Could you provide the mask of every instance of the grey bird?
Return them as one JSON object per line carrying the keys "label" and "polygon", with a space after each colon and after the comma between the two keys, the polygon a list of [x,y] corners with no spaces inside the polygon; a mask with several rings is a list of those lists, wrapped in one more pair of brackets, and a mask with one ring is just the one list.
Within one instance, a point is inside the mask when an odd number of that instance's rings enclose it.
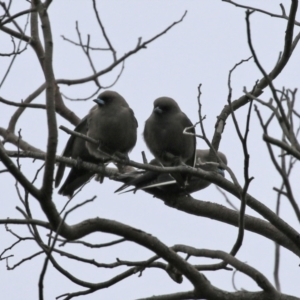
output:
{"label": "grey bird", "polygon": [[[209,186],[211,182],[201,178],[193,176],[189,179],[188,184],[184,188],[180,186],[177,182],[170,174],[166,173],[161,173],[154,171],[143,171],[142,174],[138,173],[132,173],[121,175],[120,179],[127,182],[114,192],[120,192],[124,190],[130,186],[134,186],[134,188],[126,191],[126,192],[133,191],[135,192],[140,189],[147,190],[151,190],[158,189],[161,191],[168,193],[186,194],[190,194],[200,190],[204,189]],[[215,161],[210,155],[210,149],[205,150],[197,149],[196,152],[196,166],[194,167],[207,171],[215,171],[219,174],[224,177],[224,169],[220,166],[217,167],[207,163]],[[218,156],[225,165],[227,165],[227,158],[222,152],[218,151]],[[149,163],[153,165],[159,166],[159,164],[156,159],[154,159]]]}
{"label": "grey bird", "polygon": [[[195,131],[192,123],[188,117],[182,112],[176,101],[168,97],[160,97],[154,101],[154,108],[152,113],[145,123],[144,134],[144,138],[147,146],[158,162],[164,166],[174,166],[183,165],[194,166],[195,160],[196,142]],[[184,186],[186,183],[187,177],[177,173],[171,175],[177,180],[180,185]],[[183,133],[187,127],[192,127],[188,131],[194,135],[188,135]]]}
{"label": "grey bird", "polygon": [[[112,91],[105,91],[99,95],[97,99],[93,100],[96,104],[90,111],[88,115],[84,117],[75,129],[75,131],[86,135],[100,142],[98,145],[86,141],[78,137],[71,135],[61,156],[71,157],[79,161],[84,161],[92,163],[104,163],[110,161],[111,156],[115,155],[123,159],[128,159],[128,153],[132,150],[136,143],[137,137],[137,130],[138,124],[133,112],[124,98],[116,92]],[[67,179],[61,187],[58,193],[67,196],[71,197],[76,189],[80,187],[94,175],[94,172],[80,168],[80,162],[77,167],[72,167]],[[55,187],[58,187],[62,179],[65,168],[65,163],[59,163],[55,181]]]}

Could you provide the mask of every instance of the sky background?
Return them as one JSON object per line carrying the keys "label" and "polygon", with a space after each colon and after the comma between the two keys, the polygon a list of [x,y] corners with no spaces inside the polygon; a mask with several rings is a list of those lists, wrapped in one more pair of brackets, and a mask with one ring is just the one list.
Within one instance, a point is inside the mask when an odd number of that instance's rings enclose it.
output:
{"label": "sky background", "polygon": [[[227,84],[229,70],[237,63],[251,56],[246,37],[245,10],[221,1],[138,1],[128,0],[124,1],[97,1],[99,13],[108,35],[119,57],[136,47],[139,36],[144,41],[151,38],[179,19],[188,10],[184,21],[126,61],[124,71],[120,79],[112,89],[122,94],[133,110],[139,123],[137,144],[130,155],[131,159],[141,162],[141,151],[146,151],[147,157],[152,158],[142,138],[144,123],[151,113],[154,99],[163,96],[173,97],[194,123],[198,121],[197,88],[201,82],[203,113],[206,117],[204,125],[208,139],[213,136],[216,119],[227,102],[228,89]],[[192,216],[166,206],[162,201],[142,192],[118,195],[113,193],[121,184],[106,179],[102,185],[92,180],[74,200],[73,205],[97,195],[96,201],[77,210],[68,217],[67,222],[73,224],[89,218],[99,217],[115,220],[143,230],[155,236],[168,245],[185,244],[195,247],[230,251],[237,235],[237,228],[209,219]],[[90,34],[92,47],[102,47],[106,45],[95,19],[91,1],[65,1],[53,1],[49,10],[54,44],[53,65],[56,79],[75,79],[92,75],[91,67],[81,49],[63,40],[61,36],[78,41],[74,21],[78,21],[83,41]],[[280,179],[268,157],[268,152],[262,140],[262,131],[253,111],[248,143],[250,158],[250,176],[254,177],[248,192],[274,211],[276,203],[276,193],[271,189],[281,184]],[[163,271],[152,269],[144,271],[143,277],[133,276],[110,288],[89,295],[84,299],[137,299],[143,297],[190,290],[192,285],[185,279],[181,285],[174,282]],[[255,12],[251,17],[252,38],[259,60],[268,72],[272,69],[283,47],[286,21]],[[0,92],[3,98],[18,102],[24,99],[45,81],[34,52],[29,48],[22,55],[18,56]],[[38,295],[38,279],[45,257],[38,257],[11,271],[6,271],[5,260],[0,263],[0,289],[2,299],[36,299]],[[242,249],[237,253],[237,258],[258,269],[273,283],[274,243],[258,235],[246,231]],[[114,262],[116,258],[127,260],[146,260],[154,254],[147,250],[128,242],[105,249],[90,250],[78,245],[68,245],[64,250],[103,262]],[[45,150],[47,136],[45,110],[27,110],[19,119],[16,130],[22,129],[22,138],[36,147]],[[226,154],[229,166],[243,185],[243,156],[242,149],[231,119],[228,118],[219,150]],[[299,258],[282,248],[280,274],[282,292],[300,297],[299,278]],[[99,269],[56,256],[57,260],[69,271],[82,280],[97,282],[105,281],[125,269],[121,268],[110,270]],[[15,180],[8,174],[1,174],[0,192],[3,204],[0,213],[0,218],[21,218],[15,207],[21,205],[14,187]],[[251,59],[232,74],[233,100],[241,96],[245,86],[249,92],[261,74]],[[52,299],[64,293],[82,290],[49,266],[45,279],[45,299]],[[278,89],[299,87],[300,46],[298,47],[284,70],[274,82]],[[205,272],[212,284],[219,288],[232,291],[232,271]],[[92,94],[96,88],[92,82],[84,85],[60,86],[60,91],[69,97],[83,98]],[[38,250],[34,242],[26,241],[8,253],[15,255],[8,261],[11,265]],[[220,193],[212,185],[206,189],[193,194],[194,198],[228,206]],[[283,3],[288,12],[290,1],[251,1],[242,3],[280,14],[279,3]],[[93,105],[91,101],[74,102],[65,100],[66,105],[82,119]],[[288,202],[283,201],[281,208],[281,217],[298,231],[299,224]],[[93,58],[98,71],[112,63],[112,54],[107,52],[94,52]],[[252,291],[258,289],[256,283],[238,272],[235,278],[236,287]],[[0,127],[6,127],[16,108],[0,103]],[[42,162],[29,159],[21,161],[23,172],[31,179]],[[0,230],[1,242],[0,252],[11,245],[16,239],[1,226]],[[100,233],[87,236],[84,240],[96,243],[103,243],[119,238]],[[0,31],[1,52],[9,52],[12,48],[10,37]],[[114,71],[100,78],[101,85],[111,85],[120,70],[118,66]],[[37,201],[31,197],[32,214],[37,219],[45,219]],[[29,7],[28,2],[19,0],[12,3],[12,14]],[[296,166],[292,176],[295,199],[299,198],[300,190],[296,180],[300,168]],[[69,136],[65,132],[59,131],[58,155],[62,152]],[[248,108],[244,107],[236,112],[241,128],[245,127],[245,116]],[[1,80],[10,60],[0,56],[0,78]],[[62,208],[68,198],[57,195],[55,189],[54,200],[57,207]],[[22,236],[28,236],[28,231],[25,227],[9,226]],[[72,129],[73,125],[57,116],[57,123]],[[270,133],[280,138],[278,127],[274,126]],[[266,101],[271,97],[267,89],[260,98]],[[259,107],[265,119],[270,114],[265,108]],[[198,138],[197,147],[203,149],[208,147]],[[33,103],[45,103],[44,93]],[[238,206],[240,201],[229,195],[230,200]],[[24,27],[27,18],[21,17],[19,24]],[[212,263],[203,259],[193,259],[198,263]],[[248,207],[246,213],[259,216]],[[15,149],[13,145],[6,144],[7,149]],[[47,231],[41,230],[41,234],[46,238]]]}

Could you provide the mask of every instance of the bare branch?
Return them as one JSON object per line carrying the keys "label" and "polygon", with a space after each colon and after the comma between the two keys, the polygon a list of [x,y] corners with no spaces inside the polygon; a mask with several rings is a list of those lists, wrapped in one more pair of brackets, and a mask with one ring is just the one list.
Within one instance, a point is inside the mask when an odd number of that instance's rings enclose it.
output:
{"label": "bare branch", "polygon": [[[23,39],[20,39],[17,47],[14,46],[15,49],[14,50],[12,54],[13,56],[9,65],[3,77],[3,78],[0,83],[0,88],[2,87],[13,65],[18,55],[27,49],[27,46],[30,41],[27,41],[25,46],[22,51],[21,49],[20,51],[22,40]],[[27,21],[25,25],[24,26],[24,30],[25,32],[28,24],[28,18]],[[11,37],[13,44],[15,43],[14,42],[13,37]],[[23,35],[23,32],[20,28],[20,30],[22,33]],[[1,26],[0,29],[1,31]],[[16,23],[15,24],[16,26]]]}
{"label": "bare branch", "polygon": [[[300,38],[300,32],[293,41],[289,41],[292,35],[295,18],[295,14],[297,10],[297,0],[292,0],[292,4],[290,12],[289,21],[287,25],[285,40],[285,44],[282,56],[268,76],[269,80],[274,80],[281,72],[288,62]],[[251,93],[255,98],[261,95],[264,88],[268,87],[268,80],[265,76],[256,84]],[[217,130],[219,127],[219,123],[225,122],[231,112],[230,106],[225,106],[221,113],[219,117],[216,126]],[[249,99],[247,96],[243,96],[238,99],[232,102],[232,108],[234,111],[248,103]],[[213,148],[217,149],[220,142],[219,133],[216,129],[215,132],[212,142]]]}
{"label": "bare branch", "polygon": [[8,23],[13,22],[11,21],[23,15],[29,14],[35,11],[35,9],[28,9],[26,10],[25,10],[15,14],[16,15],[11,16],[4,21],[1,21],[0,24],[0,29],[1,31],[1,27]]}
{"label": "bare branch", "polygon": [[[7,57],[18,55],[22,53],[26,50],[27,50],[27,48],[28,42],[22,50],[17,49],[16,45],[15,44],[14,39],[12,36],[11,38],[13,46],[13,50],[9,53],[0,53],[0,56]],[[9,68],[8,71],[10,68],[9,66]]]}
{"label": "bare branch", "polygon": [[[237,188],[234,184],[230,182],[221,176],[216,176],[213,172],[209,172],[198,169],[187,168],[183,166],[175,167],[167,167],[163,168],[154,166],[147,164],[142,164],[131,161],[125,163],[138,168],[148,170],[165,173],[181,172],[184,174],[190,174],[204,179],[216,184],[240,199],[241,190]],[[297,238],[298,233],[294,229],[281,219],[262,203],[258,201],[247,193],[247,204],[253,209],[264,217],[280,231],[285,234],[293,242],[295,247],[300,249],[299,241]],[[81,167],[91,170],[101,174],[108,171],[107,175],[104,175],[114,179],[114,175],[116,172],[110,169],[105,169],[93,164],[83,162]],[[20,152],[19,157],[30,157],[45,160],[45,155],[43,154],[28,152]],[[76,160],[57,156],[55,161],[59,161],[71,166],[75,166],[77,162]],[[172,201],[171,197],[162,192],[162,193],[155,192],[155,196],[165,200],[167,205],[171,205]],[[10,151],[6,152],[11,156],[19,155],[16,152]],[[52,211],[52,205],[50,201],[48,211]],[[183,196],[185,203],[188,203],[187,198]],[[122,160],[115,158],[117,162],[122,162]],[[54,215],[57,219],[58,217],[56,213]],[[179,201],[180,197],[175,201]],[[56,212],[55,208],[53,212]]]}
{"label": "bare branch", "polygon": [[226,201],[231,207],[233,209],[237,211],[238,211],[238,208],[231,202],[227,196],[222,190],[223,189],[221,189],[217,186],[215,186],[218,191],[222,194]]}
{"label": "bare branch", "polygon": [[69,42],[74,45],[77,46],[84,47],[85,49],[88,48],[91,50],[100,51],[110,51],[110,49],[109,48],[105,48],[93,47],[89,45],[85,44],[83,44],[77,43],[69,39],[62,35],[61,34],[62,39]]}
{"label": "bare branch", "polygon": [[25,102],[18,103],[4,99],[5,98],[0,97],[0,102],[4,103],[8,105],[19,107],[24,107],[24,108],[28,107],[31,108],[46,109],[46,105],[41,104],[37,104],[23,103]]}
{"label": "bare branch", "polygon": [[199,256],[208,257],[216,259],[221,259],[225,261],[229,264],[236,268],[236,269],[252,278],[258,285],[260,287],[267,292],[275,294],[276,290],[264,275],[250,266],[240,261],[233,256],[222,251],[217,251],[205,249],[198,249],[190,247],[183,245],[176,245],[172,247],[176,252],[178,251],[186,253],[193,256]]}
{"label": "bare branch", "polygon": [[94,81],[96,78],[101,76],[109,72],[113,69],[118,65],[134,54],[143,49],[147,48],[146,46],[166,33],[175,26],[183,21],[187,13],[186,11],[181,18],[180,20],[176,21],[161,32],[155,36],[144,42],[142,44],[140,40],[139,39],[137,46],[132,50],[125,54],[120,58],[115,61],[109,66],[93,75],[84,78],[71,80],[65,79],[57,79],[56,82],[58,84],[63,84],[70,85],[79,84],[91,81]]}
{"label": "bare branch", "polygon": [[96,2],[97,1],[93,0],[93,7],[96,17],[98,24],[100,27],[103,35],[109,47],[109,49],[112,53],[114,62],[116,62],[117,58],[116,53],[116,51],[112,45],[107,35],[104,27],[100,19],[100,17],[97,9]]}
{"label": "bare branch", "polygon": [[62,93],[60,94],[66,99],[72,101],[86,101],[92,98],[99,93],[99,92],[101,88],[98,87],[95,92],[93,92],[90,96],[83,98],[73,98],[69,97]]}
{"label": "bare branch", "polygon": [[[280,167],[275,158],[271,145],[267,142],[266,144],[270,155],[270,157],[276,169],[282,178],[286,189],[287,191],[287,196],[290,202],[297,217],[298,221],[300,221],[300,209],[295,198],[294,198],[291,186],[289,181],[283,170]],[[261,126],[263,129],[265,135],[268,135],[268,131],[263,122],[263,120],[258,109],[256,105],[255,106],[255,110],[259,119]]]}
{"label": "bare branch", "polygon": [[[271,16],[271,17],[280,18],[284,19],[289,20],[289,18],[286,14],[284,7],[281,3],[280,6],[282,13],[281,15],[279,14],[272,13],[268,11],[257,8],[250,6],[243,5],[230,0],[223,0],[221,1],[226,2],[234,5],[237,7],[243,8],[249,10],[255,11]],[[298,26],[300,26],[300,22],[294,21],[294,24]]]}
{"label": "bare branch", "polygon": [[263,140],[268,143],[275,145],[286,151],[289,154],[300,160],[300,153],[296,150],[294,149],[286,143],[282,141],[276,140],[278,139],[273,138],[266,134],[263,134]]}
{"label": "bare branch", "polygon": [[[50,23],[46,7],[39,0],[35,0],[34,3],[35,6],[38,10],[39,15],[42,25],[43,34],[44,38],[44,43],[45,55],[43,60],[44,72],[45,78],[47,83],[46,90],[46,101],[47,111],[46,109],[47,116],[48,132],[47,151],[45,164],[45,168],[42,187],[41,188],[41,193],[49,199],[52,195],[52,182],[54,171],[54,167],[55,157],[57,145],[57,129],[55,109],[55,81],[52,63],[53,49],[53,43]],[[45,198],[44,201],[48,201]]]}
{"label": "bare branch", "polygon": [[[125,242],[127,240],[123,238],[111,242],[98,244],[93,244],[83,241],[71,241],[58,238],[57,237],[57,241],[63,242],[58,246],[64,246],[67,244],[75,244],[82,245],[89,248],[97,248],[97,249],[106,247],[110,247],[110,246]],[[50,238],[53,238],[51,235]]]}

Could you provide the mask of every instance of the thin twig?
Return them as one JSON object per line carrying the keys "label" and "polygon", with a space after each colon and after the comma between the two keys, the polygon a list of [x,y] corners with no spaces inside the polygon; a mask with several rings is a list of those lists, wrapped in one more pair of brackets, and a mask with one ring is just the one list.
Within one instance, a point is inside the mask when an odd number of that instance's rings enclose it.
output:
{"label": "thin twig", "polygon": [[[221,1],[226,2],[234,5],[241,8],[248,9],[248,10],[260,12],[260,13],[268,15],[272,17],[286,19],[284,20],[289,20],[289,18],[286,13],[283,5],[281,3],[280,6],[282,13],[281,15],[279,14],[272,13],[268,11],[254,7],[250,6],[243,5],[238,3],[231,0],[223,0]],[[294,21],[295,25],[300,26],[300,22]]]}

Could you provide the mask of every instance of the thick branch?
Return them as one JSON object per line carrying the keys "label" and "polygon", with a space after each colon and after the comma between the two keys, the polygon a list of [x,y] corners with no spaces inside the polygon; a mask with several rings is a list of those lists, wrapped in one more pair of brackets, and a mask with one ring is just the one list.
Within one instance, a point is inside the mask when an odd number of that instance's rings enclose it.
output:
{"label": "thick branch", "polygon": [[44,73],[47,84],[46,91],[46,98],[48,133],[47,148],[47,152],[45,164],[45,168],[43,180],[43,184],[41,188],[41,192],[44,196],[48,198],[52,196],[52,187],[55,161],[55,157],[57,145],[57,135],[58,137],[57,129],[55,107],[55,81],[53,69],[52,65],[53,53],[53,43],[50,22],[48,16],[47,10],[44,6],[40,1],[36,0],[34,5],[37,7],[39,15],[42,25],[44,40],[45,57],[44,60]]}
{"label": "thick branch", "polygon": [[[234,226],[238,226],[238,212],[217,204],[198,200],[191,197],[180,196],[176,197],[176,201],[174,201],[174,194],[172,197],[168,196],[164,193],[155,192],[155,196],[166,202],[166,205],[191,214],[211,218]],[[278,226],[274,226],[260,219],[245,215],[245,229],[264,236],[288,249],[300,257],[300,252],[299,247],[284,234],[285,230],[291,230],[290,234],[298,234],[297,233],[272,212],[266,208],[268,213],[270,213],[269,219],[273,215],[277,217],[273,220]],[[122,179],[117,177],[117,169],[106,168],[90,163],[82,162],[81,167],[95,172],[115,180],[122,181]],[[15,151],[7,151],[8,154],[13,157],[29,157],[44,160],[46,155],[42,153],[23,152],[19,153]],[[77,166],[77,160],[64,157],[56,156],[56,162],[62,162],[69,166]],[[216,181],[219,176],[203,171],[203,173],[198,173],[198,176],[209,181]],[[263,211],[264,206],[260,207],[260,203],[252,197],[248,195],[249,199],[253,199],[256,206],[259,207],[258,211]],[[230,188],[236,189],[234,185],[225,179],[227,190],[232,191]],[[136,163],[132,164],[147,168],[148,165]],[[156,171],[160,171],[163,168],[149,166],[152,170],[154,167]],[[288,226],[284,230],[280,230],[283,225],[284,223]],[[197,172],[190,170],[195,175]],[[250,200],[250,204],[254,205]],[[173,170],[177,168],[172,168]]]}

